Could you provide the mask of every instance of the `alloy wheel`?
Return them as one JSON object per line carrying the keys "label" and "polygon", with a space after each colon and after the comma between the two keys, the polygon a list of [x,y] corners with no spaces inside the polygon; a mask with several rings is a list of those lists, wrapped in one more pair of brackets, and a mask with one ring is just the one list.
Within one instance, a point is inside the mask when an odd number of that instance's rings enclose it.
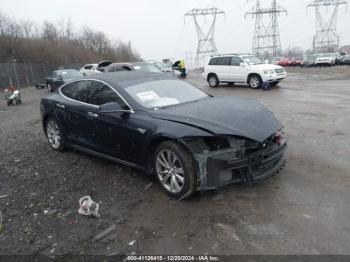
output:
{"label": "alloy wheel", "polygon": [[61,144],[61,135],[60,130],[56,122],[55,122],[51,120],[47,123],[46,130],[47,135],[50,145],[55,149],[59,149],[59,148]]}
{"label": "alloy wheel", "polygon": [[185,180],[184,175],[184,169],[179,159],[173,151],[169,150],[163,150],[158,153],[156,160],[156,171],[160,181],[164,188],[171,193],[177,194],[183,189]]}
{"label": "alloy wheel", "polygon": [[250,86],[253,88],[258,88],[260,84],[260,81],[258,77],[255,76],[251,78],[250,81]]}
{"label": "alloy wheel", "polygon": [[215,87],[217,85],[217,81],[216,77],[213,76],[209,78],[209,82],[210,86]]}

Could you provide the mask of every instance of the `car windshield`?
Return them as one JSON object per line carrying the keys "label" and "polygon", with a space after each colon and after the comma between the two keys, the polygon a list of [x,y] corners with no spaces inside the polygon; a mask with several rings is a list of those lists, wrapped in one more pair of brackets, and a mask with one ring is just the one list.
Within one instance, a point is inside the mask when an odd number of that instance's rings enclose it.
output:
{"label": "car windshield", "polygon": [[160,69],[164,72],[171,72],[172,70],[172,66],[170,62],[170,64],[161,62],[154,62],[154,65]]}
{"label": "car windshield", "polygon": [[263,63],[260,59],[255,56],[242,56],[242,57],[245,61],[247,63],[250,65],[254,65],[263,64]]}
{"label": "car windshield", "polygon": [[142,106],[150,109],[153,108],[153,109],[175,105],[195,101],[209,97],[207,94],[201,91],[195,87],[186,82],[178,80],[158,80],[135,85],[126,88],[127,93]]}
{"label": "car windshield", "polygon": [[63,78],[68,78],[79,77],[83,75],[78,71],[74,70],[73,70],[69,70],[65,71],[58,71],[57,74]]}
{"label": "car windshield", "polygon": [[160,69],[156,66],[152,64],[148,64],[144,63],[146,64],[137,64],[133,65],[134,69],[137,71],[149,72],[158,73],[162,73],[162,70]]}

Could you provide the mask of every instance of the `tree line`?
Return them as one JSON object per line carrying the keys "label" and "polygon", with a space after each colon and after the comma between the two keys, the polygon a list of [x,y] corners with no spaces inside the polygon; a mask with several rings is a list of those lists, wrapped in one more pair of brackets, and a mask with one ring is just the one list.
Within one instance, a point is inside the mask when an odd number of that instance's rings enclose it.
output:
{"label": "tree line", "polygon": [[0,62],[22,62],[45,63],[56,65],[62,65],[76,63],[95,63],[102,60],[110,60],[116,62],[129,62],[142,60],[140,55],[132,49],[131,44],[121,41],[116,41],[111,39],[103,32],[95,30],[89,27],[85,26],[78,30],[75,29],[70,18],[61,20],[54,22],[46,21],[41,24],[37,24],[29,20],[23,21],[18,21],[0,12]]}

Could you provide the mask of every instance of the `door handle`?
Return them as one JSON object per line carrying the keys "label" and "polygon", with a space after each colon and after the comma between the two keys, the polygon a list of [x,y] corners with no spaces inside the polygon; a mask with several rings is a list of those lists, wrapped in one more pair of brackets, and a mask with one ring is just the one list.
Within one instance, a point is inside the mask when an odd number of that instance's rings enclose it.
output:
{"label": "door handle", "polygon": [[88,114],[90,117],[97,118],[98,116],[98,114],[92,112],[88,112]]}
{"label": "door handle", "polygon": [[63,109],[65,109],[65,106],[62,104],[56,104],[56,107]]}

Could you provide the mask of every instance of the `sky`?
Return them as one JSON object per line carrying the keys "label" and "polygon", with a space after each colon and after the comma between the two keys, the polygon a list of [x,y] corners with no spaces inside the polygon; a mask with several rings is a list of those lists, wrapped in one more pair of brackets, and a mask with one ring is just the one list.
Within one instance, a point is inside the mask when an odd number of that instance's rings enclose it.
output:
{"label": "sky", "polygon": [[[245,13],[254,7],[255,0],[121,0],[0,0],[0,11],[19,20],[31,20],[37,23],[45,21],[57,21],[63,18],[70,18],[73,23],[75,30],[79,30],[84,25],[104,32],[111,38],[116,40],[131,41],[132,46],[137,50],[144,59],[183,58],[190,58],[195,55],[197,44],[197,36],[193,20],[189,17],[184,20],[184,14],[193,8],[203,8],[216,7],[226,12],[226,16],[217,17],[215,40],[219,53],[251,52],[254,27],[254,20],[252,16],[245,17]],[[315,11],[306,7],[312,0],[279,0],[278,3],[289,11],[287,15],[278,16],[282,47],[284,49],[295,46],[299,46],[305,49],[311,48],[313,36],[315,32]],[[347,12],[345,7],[339,11],[338,22],[338,29],[341,45],[350,44],[350,12]],[[210,23],[209,17],[205,20],[201,21],[206,29]],[[272,0],[262,0],[263,6],[269,5]],[[329,9],[327,16],[331,13]]]}

